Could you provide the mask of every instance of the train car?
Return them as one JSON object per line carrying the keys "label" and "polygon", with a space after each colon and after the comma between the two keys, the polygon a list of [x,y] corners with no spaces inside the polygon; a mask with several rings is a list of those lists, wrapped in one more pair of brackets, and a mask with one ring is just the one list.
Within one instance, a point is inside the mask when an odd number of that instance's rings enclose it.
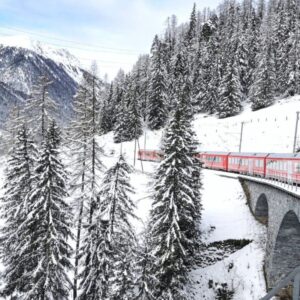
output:
{"label": "train car", "polygon": [[266,178],[273,179],[290,183],[300,184],[300,153],[286,154],[287,153],[281,154],[275,153],[269,155],[266,160]]}
{"label": "train car", "polygon": [[228,171],[252,176],[265,177],[266,171],[266,158],[267,158],[269,154],[267,153],[248,153],[232,152],[234,153],[230,153],[228,160]]}
{"label": "train car", "polygon": [[138,159],[140,160],[147,161],[151,161],[158,162],[162,160],[162,155],[161,151],[153,150],[139,150],[138,153]]}
{"label": "train car", "polygon": [[227,171],[228,169],[228,157],[230,153],[228,152],[212,152],[206,151],[208,152],[202,152],[196,157],[199,157],[202,163],[202,166],[205,168],[219,170]]}

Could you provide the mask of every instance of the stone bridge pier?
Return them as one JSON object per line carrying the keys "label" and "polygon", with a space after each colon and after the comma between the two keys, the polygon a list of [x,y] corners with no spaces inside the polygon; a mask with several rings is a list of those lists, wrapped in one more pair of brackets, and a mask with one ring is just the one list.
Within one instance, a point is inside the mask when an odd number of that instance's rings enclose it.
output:
{"label": "stone bridge pier", "polygon": [[268,183],[261,182],[258,180],[242,177],[240,179],[248,200],[251,211],[257,219],[259,221],[267,226],[267,242],[265,260],[265,270],[268,288],[272,288],[284,277],[300,265],[300,196],[284,189]]}

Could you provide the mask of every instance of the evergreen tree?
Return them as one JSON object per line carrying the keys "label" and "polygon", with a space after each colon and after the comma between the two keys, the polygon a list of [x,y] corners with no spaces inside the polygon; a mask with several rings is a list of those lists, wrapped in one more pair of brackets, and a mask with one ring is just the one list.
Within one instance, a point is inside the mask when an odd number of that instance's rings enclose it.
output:
{"label": "evergreen tree", "polygon": [[193,173],[195,169],[193,153],[195,147],[190,122],[185,112],[185,103],[183,102],[178,107],[166,130],[164,139],[163,148],[164,158],[159,167],[155,177],[154,200],[150,216],[150,234],[152,254],[156,261],[152,269],[159,282],[153,288],[156,299],[173,299],[180,300],[187,299],[185,285],[188,280],[188,266],[193,263],[194,253],[198,243],[198,224],[200,217],[200,206],[199,184],[195,184],[193,177]]}
{"label": "evergreen tree", "polygon": [[129,74],[125,77],[124,87],[121,92],[119,100],[120,102],[117,107],[117,117],[114,130],[114,142],[116,143],[120,143],[126,141],[130,141],[132,138],[131,133],[132,135],[132,130],[133,130],[131,126],[127,127],[130,121],[129,110],[129,106],[131,98],[131,82]]}
{"label": "evergreen tree", "polygon": [[53,119],[54,121],[58,108],[58,104],[50,97],[49,92],[49,88],[53,81],[46,76],[40,76],[37,82],[33,87],[31,94],[31,96],[27,101],[24,112],[25,113],[25,117],[28,123],[29,128],[32,130],[35,137],[38,141],[43,141],[46,136],[48,126]]}
{"label": "evergreen tree", "polygon": [[149,99],[149,88],[150,68],[150,59],[149,55],[142,55],[139,60],[139,67],[138,65],[139,71],[139,103],[140,113],[144,124],[147,124],[148,114],[148,109],[147,111]]}
{"label": "evergreen tree", "polygon": [[102,109],[100,113],[101,114],[100,119],[100,128],[101,132],[105,134],[113,130],[113,121],[112,117],[114,114],[113,98],[114,88],[113,83],[111,83],[110,86],[108,95],[105,98],[103,102]]}
{"label": "evergreen tree", "polygon": [[286,70],[285,79],[286,77],[286,89],[285,94],[292,96],[299,92],[300,80],[300,68],[299,47],[299,35],[300,33],[299,28],[300,24],[299,15],[299,6],[300,2],[296,0],[288,0],[286,6],[287,4],[286,13],[286,17],[288,21],[287,28],[288,26],[288,37],[286,43]]}
{"label": "evergreen tree", "polygon": [[[174,76],[173,82],[174,96],[173,94],[174,99],[180,99],[186,103],[186,107],[187,111],[186,112],[191,119],[193,115],[193,110],[191,98],[191,89],[192,91],[191,85],[187,56],[185,51],[179,51],[175,58],[174,71],[173,78]],[[179,105],[178,101],[177,101],[173,104],[178,105]]]}
{"label": "evergreen tree", "polygon": [[166,78],[166,71],[163,59],[161,50],[162,46],[161,42],[157,36],[155,36],[151,52],[152,52],[151,61],[151,74],[150,81],[149,100],[148,109],[149,113],[148,124],[149,128],[153,130],[157,130],[161,128],[165,125],[167,118],[166,104],[167,102],[166,87],[167,89]]}
{"label": "evergreen tree", "polygon": [[210,76],[208,84],[208,93],[206,98],[204,98],[202,104],[205,111],[211,114],[217,111],[217,105],[219,97],[219,92],[218,88],[220,84],[220,63],[219,42],[218,38],[217,33],[215,35],[210,38],[208,46],[209,56],[205,58],[207,58],[207,61],[211,57],[210,70]]}
{"label": "evergreen tree", "polygon": [[221,81],[220,86],[219,98],[218,107],[218,113],[220,118],[224,118],[235,115],[240,112],[242,107],[241,103],[242,97],[241,87],[239,79],[238,70],[236,60],[234,56],[227,64],[225,73]]}
{"label": "evergreen tree", "polygon": [[84,267],[85,269],[82,275],[81,292],[79,299],[86,300],[98,299],[105,300],[110,300],[110,284],[109,280],[111,276],[111,269],[114,264],[114,260],[109,233],[109,227],[108,220],[101,214],[103,213],[100,208],[96,213],[96,216],[92,224],[89,229],[88,234],[84,242],[89,251],[89,255],[86,256],[86,261]]}
{"label": "evergreen tree", "polygon": [[73,296],[75,300],[77,296],[77,287],[79,260],[79,255],[80,243],[82,235],[82,229],[83,223],[88,223],[92,224],[93,212],[96,201],[97,195],[100,189],[100,175],[103,170],[103,165],[99,157],[103,152],[97,141],[98,127],[97,121],[99,114],[99,90],[101,86],[95,74],[85,74],[74,98],[73,108],[74,112],[74,117],[71,123],[69,131],[70,146],[73,156],[73,180],[72,189],[76,196],[75,200],[77,228],[76,238],[74,282],[73,286],[74,288]]}
{"label": "evergreen tree", "polygon": [[188,30],[185,37],[185,45],[189,50],[187,51],[191,51],[191,49],[195,43],[196,34],[197,18],[196,4],[194,3],[190,18],[190,20]]}
{"label": "evergreen tree", "polygon": [[136,282],[137,292],[134,299],[137,300],[152,300],[156,299],[152,292],[152,287],[158,284],[156,277],[151,272],[151,268],[155,261],[155,258],[151,254],[150,244],[148,234],[144,233],[145,238],[143,240],[141,245],[139,245],[138,252],[138,256],[137,267],[138,265]]}
{"label": "evergreen tree", "polygon": [[129,219],[131,217],[135,217],[133,210],[135,206],[128,195],[134,191],[129,183],[129,174],[132,170],[121,155],[118,162],[107,171],[103,180],[102,188],[98,196],[97,217],[93,224],[89,227],[82,247],[81,254],[83,265],[83,270],[81,274],[81,283],[82,293],[79,299],[99,299],[99,294],[104,295],[103,299],[110,299],[114,300],[121,299],[132,299],[133,295],[134,279],[133,271],[135,240],[135,234]]}
{"label": "evergreen tree", "polygon": [[119,142],[130,141],[139,138],[143,131],[142,128],[142,123],[139,105],[138,101],[140,95],[139,90],[139,86],[137,81],[133,74],[128,74],[126,80],[126,88],[124,92],[124,98],[122,103],[119,108],[120,108],[118,115],[118,120],[116,124],[115,130],[115,134],[114,138],[115,142]]}
{"label": "evergreen tree", "polygon": [[250,99],[252,103],[252,109],[255,110],[270,106],[273,102],[276,91],[275,78],[275,71],[274,54],[273,50],[272,45],[269,39],[268,29],[265,24],[263,28],[265,31],[262,39],[261,44],[263,48],[258,56],[259,64],[258,62],[258,67],[255,72],[255,80],[253,85],[250,91]]}
{"label": "evergreen tree", "polygon": [[5,220],[5,224],[1,230],[1,258],[6,270],[2,274],[5,279],[5,284],[3,290],[3,295],[7,296],[11,296],[17,293],[24,291],[24,287],[29,284],[29,279],[26,275],[28,266],[30,262],[22,257],[21,246],[24,242],[22,239],[24,232],[22,225],[26,218],[29,211],[28,195],[34,187],[35,183],[33,178],[35,159],[36,161],[36,150],[34,145],[28,134],[28,130],[24,124],[18,131],[15,139],[15,143],[11,151],[6,171],[6,179],[4,187],[5,192],[2,201],[2,209],[1,217]]}
{"label": "evergreen tree", "polygon": [[4,144],[6,152],[8,152],[13,146],[16,141],[16,138],[20,129],[24,125],[25,121],[22,117],[22,110],[19,104],[14,104],[11,108],[9,112],[6,120],[4,126],[4,130],[3,134],[4,140],[3,144]]}
{"label": "evergreen tree", "polygon": [[220,77],[219,74],[219,55],[218,24],[218,18],[214,13],[208,21],[204,23],[200,33],[199,44],[194,64],[195,64],[193,76],[192,94],[193,98],[192,100],[195,111],[213,113],[216,109],[216,104],[218,97],[218,89]]}
{"label": "evergreen tree", "polygon": [[20,227],[19,237],[22,242],[16,250],[19,251],[23,261],[28,263],[25,275],[26,284],[25,288],[24,299],[38,299],[42,300],[63,299],[68,299],[69,291],[71,287],[71,282],[68,277],[67,273],[72,267],[70,260],[72,250],[68,243],[72,237],[71,229],[72,219],[71,209],[65,201],[67,195],[66,176],[63,165],[60,160],[58,146],[59,142],[58,135],[58,129],[55,123],[52,122],[46,136],[38,163],[35,170],[36,174],[36,183],[29,195],[28,200],[28,213],[23,223]]}

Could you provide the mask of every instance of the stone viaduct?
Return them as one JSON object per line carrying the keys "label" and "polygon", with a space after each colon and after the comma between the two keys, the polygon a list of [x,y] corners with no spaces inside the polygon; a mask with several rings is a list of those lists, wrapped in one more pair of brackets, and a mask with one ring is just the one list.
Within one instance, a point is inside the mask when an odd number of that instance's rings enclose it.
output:
{"label": "stone viaduct", "polygon": [[250,208],[255,217],[261,222],[267,225],[267,241],[265,261],[265,271],[268,288],[272,288],[284,277],[300,265],[300,196],[296,192],[292,192],[271,183],[261,181],[254,178],[252,179],[248,177],[241,176],[239,179],[242,185],[248,200]]}

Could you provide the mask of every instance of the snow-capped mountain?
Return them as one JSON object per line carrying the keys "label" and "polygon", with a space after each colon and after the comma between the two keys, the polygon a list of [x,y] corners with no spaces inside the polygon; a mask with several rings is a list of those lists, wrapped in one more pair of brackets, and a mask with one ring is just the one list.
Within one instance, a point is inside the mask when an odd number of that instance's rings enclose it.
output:
{"label": "snow-capped mountain", "polygon": [[47,75],[53,82],[49,90],[50,94],[55,101],[60,104],[63,110],[67,113],[70,107],[70,103],[76,91],[80,78],[85,71],[81,68],[78,60],[65,49],[55,49],[36,41],[27,38],[1,37],[0,40],[0,94],[3,85],[5,88],[5,93],[1,94],[0,101],[0,121],[4,120],[10,107],[15,101],[19,102],[26,99],[32,90],[32,86],[36,83],[39,76],[43,75]]}
{"label": "snow-capped mountain", "polygon": [[79,81],[82,69],[80,62],[77,58],[66,49],[61,48],[59,49],[53,47],[47,44],[37,40],[31,39],[30,37],[22,35],[18,35],[16,36],[0,36],[0,45],[26,49],[34,52],[44,57],[52,60],[64,67],[68,73],[75,81]]}

